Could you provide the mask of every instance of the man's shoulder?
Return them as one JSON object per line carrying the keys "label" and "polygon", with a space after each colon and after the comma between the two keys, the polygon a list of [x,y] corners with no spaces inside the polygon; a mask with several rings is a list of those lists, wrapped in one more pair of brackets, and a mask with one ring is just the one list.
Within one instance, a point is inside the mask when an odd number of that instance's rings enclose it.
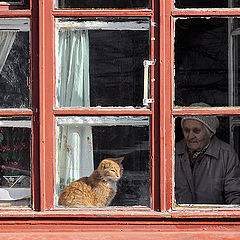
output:
{"label": "man's shoulder", "polygon": [[176,154],[183,154],[185,152],[186,148],[186,144],[185,139],[180,140],[182,141],[177,142],[175,148]]}
{"label": "man's shoulder", "polygon": [[229,144],[223,141],[215,136],[214,136],[211,142],[210,146],[211,152],[214,153],[218,156],[220,152],[227,152],[227,153],[232,155],[236,155],[236,153],[233,147]]}
{"label": "man's shoulder", "polygon": [[220,139],[216,136],[214,136],[212,140],[213,144],[213,148],[214,146],[215,148],[229,151],[230,149],[230,151],[234,151],[233,147],[228,143],[227,143]]}

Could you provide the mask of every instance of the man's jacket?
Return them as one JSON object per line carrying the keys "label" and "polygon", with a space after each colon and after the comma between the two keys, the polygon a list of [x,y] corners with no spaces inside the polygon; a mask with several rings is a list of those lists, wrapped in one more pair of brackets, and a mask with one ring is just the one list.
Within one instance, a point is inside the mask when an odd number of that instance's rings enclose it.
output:
{"label": "man's jacket", "polygon": [[205,152],[203,158],[195,163],[193,171],[191,170],[187,147],[184,139],[176,144],[175,159],[175,196],[177,205],[178,204],[240,204],[240,165],[238,156],[230,145],[222,141],[215,136],[213,136],[209,145],[209,146]]}

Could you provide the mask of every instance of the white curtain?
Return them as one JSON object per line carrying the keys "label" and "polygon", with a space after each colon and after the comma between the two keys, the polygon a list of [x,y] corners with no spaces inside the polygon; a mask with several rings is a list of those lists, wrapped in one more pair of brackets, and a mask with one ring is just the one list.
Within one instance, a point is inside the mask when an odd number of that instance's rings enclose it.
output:
{"label": "white curtain", "polygon": [[[58,65],[57,74],[56,90],[57,98],[57,105],[61,107],[90,107],[90,94],[89,71],[89,45],[88,30],[76,30],[66,29],[58,31],[58,44],[57,67]],[[58,149],[56,178],[57,180],[56,187],[58,192],[72,181],[76,180],[84,176],[88,176],[93,172],[94,168],[92,142],[92,130],[91,126],[83,126],[79,127],[73,126],[67,126],[61,127],[60,125],[59,132],[59,142]]]}
{"label": "white curtain", "polygon": [[16,32],[14,31],[0,31],[0,74],[1,72],[3,67],[6,61],[13,44],[15,40],[16,36]]}

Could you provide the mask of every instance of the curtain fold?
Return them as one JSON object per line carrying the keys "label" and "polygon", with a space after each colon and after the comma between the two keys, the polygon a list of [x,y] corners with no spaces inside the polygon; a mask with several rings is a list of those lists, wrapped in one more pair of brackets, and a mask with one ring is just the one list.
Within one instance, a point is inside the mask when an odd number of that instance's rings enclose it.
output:
{"label": "curtain fold", "polygon": [[3,67],[6,61],[13,44],[15,40],[16,36],[16,31],[0,31],[0,74],[1,72]]}
{"label": "curtain fold", "polygon": [[[88,30],[79,30],[65,29],[63,30],[59,30],[58,35],[57,81],[56,83],[57,105],[61,107],[90,107],[90,94],[89,71],[89,45]],[[92,142],[92,128],[89,126],[83,126],[79,127],[73,126],[60,127],[59,143],[58,150],[59,154],[58,158],[56,178],[59,186],[58,192],[71,182],[85,176],[89,176],[94,169]]]}

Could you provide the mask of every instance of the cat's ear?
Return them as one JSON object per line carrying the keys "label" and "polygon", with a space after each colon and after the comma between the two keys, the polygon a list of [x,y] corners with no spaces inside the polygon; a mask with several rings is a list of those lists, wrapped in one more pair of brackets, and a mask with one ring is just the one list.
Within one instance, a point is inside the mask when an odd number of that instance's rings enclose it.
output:
{"label": "cat's ear", "polygon": [[124,157],[121,157],[117,158],[113,158],[113,160],[119,164],[124,160]]}

